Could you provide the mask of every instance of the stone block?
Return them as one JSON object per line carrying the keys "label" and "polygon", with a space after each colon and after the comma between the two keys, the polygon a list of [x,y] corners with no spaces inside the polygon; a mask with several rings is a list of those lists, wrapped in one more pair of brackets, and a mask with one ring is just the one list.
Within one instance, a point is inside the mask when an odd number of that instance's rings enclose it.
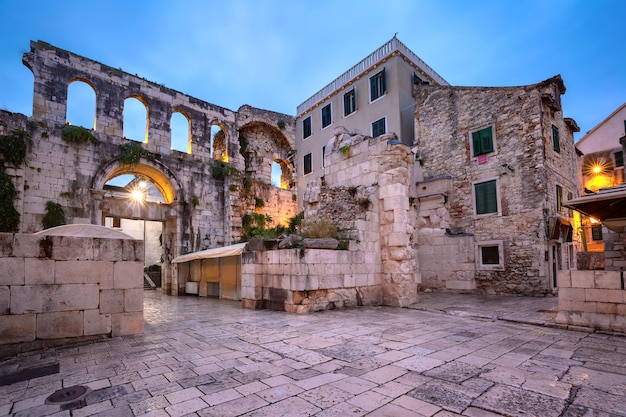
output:
{"label": "stone block", "polygon": [[585,289],[585,301],[607,302],[610,303],[623,303],[624,299],[623,295],[625,291],[620,290],[598,289]]}
{"label": "stone block", "polygon": [[93,238],[83,237],[53,236],[47,236],[46,239],[50,244],[51,258],[55,260],[89,260],[93,259]]}
{"label": "stone block", "polygon": [[123,260],[124,248],[123,239],[94,238],[93,241],[93,260],[98,261],[116,261]]}
{"label": "stone block", "polygon": [[74,337],[78,337],[84,335],[84,316],[82,311],[64,311],[62,312],[54,312],[37,314],[36,337],[40,339],[54,339]]}
{"label": "stone block", "polygon": [[99,310],[84,310],[84,336],[107,334],[111,333],[111,314],[101,314]]}
{"label": "stone block", "polygon": [[410,243],[410,238],[408,234],[407,233],[403,233],[393,232],[395,233],[390,233],[388,236],[388,245],[393,247],[396,246],[405,247],[409,245]]}
{"label": "stone block", "polygon": [[617,314],[617,304],[613,303],[605,303],[599,302],[597,303],[596,304],[596,312],[599,313],[606,314],[610,314],[614,315]]}
{"label": "stone block", "polygon": [[40,313],[92,309],[98,308],[99,300],[99,290],[97,284],[67,284],[65,285],[33,285],[15,286],[11,287],[11,314]]}
{"label": "stone block", "polygon": [[565,300],[575,301],[579,301],[584,302],[585,300],[585,288],[559,288],[559,298],[563,298]]}
{"label": "stone block", "polygon": [[474,280],[470,280],[466,281],[460,280],[447,280],[445,284],[445,285],[447,289],[456,290],[475,290],[476,288],[476,284]]}
{"label": "stone block", "polygon": [[6,286],[0,286],[0,315],[10,314],[10,287]]}
{"label": "stone block", "polygon": [[124,312],[136,312],[143,311],[143,305],[144,291],[142,287],[138,289],[128,289],[124,290]]}
{"label": "stone block", "polygon": [[594,271],[571,271],[571,286],[574,288],[594,288]]}
{"label": "stone block", "polygon": [[122,261],[139,262],[143,263],[144,259],[144,245],[143,241],[137,240],[126,239],[122,241],[123,252],[122,257]]}
{"label": "stone block", "polygon": [[142,334],[143,332],[143,312],[131,312],[127,313],[120,313],[112,314],[111,318],[112,320],[112,329],[111,336],[115,337],[127,335]]}
{"label": "stone block", "polygon": [[621,289],[621,280],[619,271],[595,271],[594,284],[594,288],[599,289]]}
{"label": "stone block", "polygon": [[557,284],[559,288],[570,287],[571,287],[571,271],[567,270],[558,270],[557,273]]}
{"label": "stone block", "polygon": [[36,337],[35,331],[36,327],[36,314],[22,314],[18,315],[0,315],[0,336],[0,344],[7,344],[34,341]]}
{"label": "stone block", "polygon": [[343,288],[343,276],[333,274],[335,275],[326,275],[319,277],[319,288],[322,289]]}
{"label": "stone block", "polygon": [[143,262],[124,261],[122,262],[115,262],[113,266],[113,281],[114,283],[113,288],[118,289],[122,289],[143,288]]}
{"label": "stone block", "polygon": [[4,232],[0,232],[0,257],[9,257],[13,256],[14,240],[14,234]]}
{"label": "stone block", "polygon": [[104,314],[115,313],[119,313],[124,312],[124,306],[125,302],[124,291],[123,289],[104,289],[99,291],[99,306],[100,312]]}
{"label": "stone block", "polygon": [[13,256],[18,257],[34,258],[46,255],[41,243],[43,239],[39,236],[31,234],[16,234],[14,238],[13,245]]}
{"label": "stone block", "polygon": [[25,285],[42,284],[54,284],[56,261],[50,259],[36,258],[25,258],[25,274]]}
{"label": "stone block", "polygon": [[403,210],[408,210],[409,206],[408,197],[404,196],[396,196],[392,197],[388,197],[383,200],[383,210],[386,211],[394,210],[398,209]]}
{"label": "stone block", "polygon": [[55,284],[75,284],[82,283],[99,284],[101,289],[113,288],[113,262],[105,261],[96,261],[75,260],[71,261],[57,261],[55,267]]}
{"label": "stone block", "polygon": [[23,285],[25,282],[25,273],[24,258],[9,257],[11,258],[0,258],[0,285]]}

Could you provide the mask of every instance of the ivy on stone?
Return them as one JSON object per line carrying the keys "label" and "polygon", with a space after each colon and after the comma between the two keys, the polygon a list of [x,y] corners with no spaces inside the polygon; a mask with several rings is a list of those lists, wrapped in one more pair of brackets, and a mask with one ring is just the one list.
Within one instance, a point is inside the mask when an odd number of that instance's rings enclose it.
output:
{"label": "ivy on stone", "polygon": [[2,154],[3,161],[15,167],[19,166],[24,162],[26,155],[26,139],[30,137],[30,134],[26,131],[19,129],[17,129],[12,131],[10,135],[4,135],[0,136],[0,154]]}
{"label": "ivy on stone", "polygon": [[63,225],[67,223],[65,215],[62,206],[58,203],[52,201],[48,201],[45,206],[45,214],[42,220],[42,224],[44,229],[48,229],[52,227]]}
{"label": "ivy on stone", "polygon": [[121,165],[125,165],[134,166],[138,165],[142,157],[146,157],[147,153],[141,144],[137,142],[127,142],[119,146],[120,153],[118,156],[118,161]]}
{"label": "ivy on stone", "polygon": [[66,125],[61,132],[61,139],[67,143],[74,144],[90,143],[97,144],[101,142],[91,133],[91,131],[83,127],[79,126]]}
{"label": "ivy on stone", "polygon": [[9,175],[5,172],[4,168],[0,167],[0,232],[16,232],[18,229],[20,221],[20,215],[14,206],[14,201],[17,197],[17,192],[13,183]]}

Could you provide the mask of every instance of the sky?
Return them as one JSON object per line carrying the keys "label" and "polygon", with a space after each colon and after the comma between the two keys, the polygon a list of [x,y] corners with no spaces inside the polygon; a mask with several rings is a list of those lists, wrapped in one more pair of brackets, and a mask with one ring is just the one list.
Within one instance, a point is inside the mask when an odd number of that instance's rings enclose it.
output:
{"label": "sky", "polygon": [[109,0],[105,2],[62,0],[0,0],[0,109],[31,116],[32,109],[33,75],[21,62],[23,53],[30,51],[30,40],[39,40],[234,111],[244,104],[293,115],[298,105],[393,37],[394,35],[453,86],[511,86],[535,84],[558,74],[562,76],[567,90],[562,100],[564,116],[575,119],[582,132],[575,134],[576,141],[626,102],[626,31],[624,25],[626,2],[619,0],[329,0],[168,0]]}

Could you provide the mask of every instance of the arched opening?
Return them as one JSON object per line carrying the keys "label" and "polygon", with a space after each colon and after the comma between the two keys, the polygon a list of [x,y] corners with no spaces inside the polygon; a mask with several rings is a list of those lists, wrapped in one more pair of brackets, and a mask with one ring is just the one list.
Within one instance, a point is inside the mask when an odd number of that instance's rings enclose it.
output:
{"label": "arched opening", "polygon": [[228,162],[229,158],[228,157],[226,145],[226,136],[223,127],[218,124],[214,124],[211,126],[210,147],[211,155],[213,159],[219,160],[224,162]]}
{"label": "arched opening", "polygon": [[96,93],[94,88],[86,82],[81,80],[74,80],[68,85],[66,115],[66,122],[72,125],[84,127],[88,129],[96,130]]}
{"label": "arched opening", "polygon": [[137,97],[130,97],[124,100],[123,119],[123,136],[128,139],[146,143],[148,142],[148,114],[147,105]]}
{"label": "arched opening", "polygon": [[187,153],[191,153],[191,132],[189,119],[181,112],[173,112],[170,122],[171,132],[171,149]]}
{"label": "arched opening", "polygon": [[271,173],[272,171],[271,178],[271,184],[276,187],[281,188],[285,188],[287,187],[282,187],[281,181],[282,173],[282,168],[279,162],[273,160],[272,164]]}

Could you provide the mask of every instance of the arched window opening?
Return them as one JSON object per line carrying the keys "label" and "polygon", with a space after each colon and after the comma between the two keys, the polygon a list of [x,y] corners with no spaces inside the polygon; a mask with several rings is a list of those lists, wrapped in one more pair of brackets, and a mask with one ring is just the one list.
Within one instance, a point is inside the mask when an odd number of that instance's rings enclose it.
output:
{"label": "arched window opening", "polygon": [[123,136],[128,139],[146,143],[148,142],[148,114],[146,105],[141,101],[134,97],[130,97],[124,100],[123,119]]}
{"label": "arched window opening", "polygon": [[130,204],[142,204],[149,202],[165,203],[165,199],[163,195],[151,180],[143,176],[132,174],[123,174],[115,177],[106,182],[104,186],[104,190],[106,194],[112,197],[127,199]]}
{"label": "arched window opening", "polygon": [[187,117],[182,112],[173,112],[170,123],[171,131],[171,149],[187,153],[191,153],[191,136],[190,123]]}
{"label": "arched window opening", "polygon": [[272,162],[271,169],[271,184],[276,187],[283,189],[290,189],[292,186],[291,170],[289,168],[289,164],[282,160],[276,160]]}
{"label": "arched window opening", "polygon": [[226,137],[225,133],[223,129],[220,125],[215,124],[211,126],[210,148],[212,157],[213,159],[220,160],[224,162],[228,162],[229,158],[228,157],[226,146]]}
{"label": "arched window opening", "polygon": [[96,128],[96,94],[92,86],[85,82],[77,80],[72,82],[68,85],[66,116],[66,122],[69,124],[95,130]]}

